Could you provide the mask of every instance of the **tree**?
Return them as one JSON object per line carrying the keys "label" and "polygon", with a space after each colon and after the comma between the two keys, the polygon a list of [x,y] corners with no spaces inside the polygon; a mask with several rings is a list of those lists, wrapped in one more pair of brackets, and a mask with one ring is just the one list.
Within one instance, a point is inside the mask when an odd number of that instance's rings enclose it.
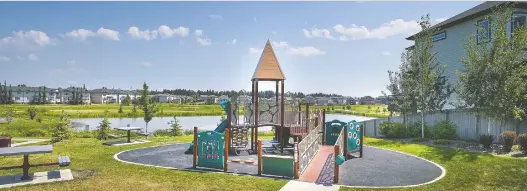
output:
{"label": "tree", "polygon": [[42,93],[41,92],[42,90],[40,86],[39,89],[37,99],[37,104],[41,104],[42,102]]}
{"label": "tree", "polygon": [[101,122],[100,121],[99,126],[97,132],[97,139],[102,140],[107,140],[109,135],[110,129],[110,123],[107,117],[107,115],[105,115],[105,116]]}
{"label": "tree", "polygon": [[70,127],[70,123],[68,114],[66,112],[62,111],[62,113],[57,123],[51,130],[51,134],[53,138],[51,140],[52,143],[54,143],[69,139],[72,131]]}
{"label": "tree", "polygon": [[44,85],[43,92],[43,96],[42,94],[43,99],[42,100],[42,104],[46,104],[47,102],[47,97],[46,88]]}
{"label": "tree", "polygon": [[123,113],[122,105],[121,104],[118,110],[118,113]]}
{"label": "tree", "polygon": [[[462,101],[460,105],[472,109],[477,115],[481,114],[491,118],[491,119],[503,121],[508,120],[516,120],[517,130],[518,132],[520,121],[527,118],[527,99],[526,95],[527,85],[527,75],[526,58],[522,52],[527,45],[527,34],[525,30],[525,23],[520,23],[515,19],[511,18],[514,3],[507,3],[493,8],[491,14],[486,18],[492,21],[489,24],[490,35],[482,24],[478,25],[478,32],[469,37],[465,46],[466,56],[461,60],[463,68],[457,74],[460,78],[456,92]],[[514,26],[512,33],[507,33],[508,24],[511,19]]]}
{"label": "tree", "polygon": [[183,133],[182,127],[179,123],[179,122],[176,118],[176,116],[174,116],[173,119],[174,120],[170,122],[171,131],[172,135],[176,136],[180,136],[184,134]]}
{"label": "tree", "polygon": [[132,113],[136,113],[137,112],[136,105],[134,104],[132,109]]}
{"label": "tree", "polygon": [[8,123],[9,124],[14,118],[15,113],[14,109],[10,106],[6,108],[7,109],[1,112],[3,113],[0,113],[5,118]]}
{"label": "tree", "polygon": [[36,109],[34,106],[30,106],[28,109],[29,117],[30,115],[30,120],[33,120],[37,114],[37,110]]}
{"label": "tree", "polygon": [[141,103],[141,109],[143,110],[144,114],[144,120],[146,124],[146,128],[145,131],[148,132],[148,124],[152,119],[155,114],[158,110],[158,108],[156,104],[155,103],[151,103],[148,96],[149,94],[149,89],[148,91],[149,86],[144,82],[142,91],[140,92],[142,93],[140,101]]}
{"label": "tree", "polygon": [[8,104],[13,104],[12,89],[11,84],[9,87],[8,100]]}
{"label": "tree", "polygon": [[131,97],[128,95],[127,94],[124,100],[123,98],[122,105],[127,106],[129,106],[132,102]]}

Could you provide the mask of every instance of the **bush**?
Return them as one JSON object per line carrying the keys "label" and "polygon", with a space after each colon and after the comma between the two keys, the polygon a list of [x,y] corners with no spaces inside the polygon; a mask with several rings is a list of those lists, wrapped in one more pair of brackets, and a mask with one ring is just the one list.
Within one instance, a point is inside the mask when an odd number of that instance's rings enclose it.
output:
{"label": "bush", "polygon": [[433,141],[434,144],[445,145],[451,144],[451,141],[450,140],[442,139],[438,139]]}
{"label": "bush", "polygon": [[191,129],[186,129],[188,130],[184,130],[184,135],[193,135],[194,133],[195,132]]}
{"label": "bush", "polygon": [[407,133],[406,129],[403,124],[394,122],[381,122],[379,125],[379,129],[381,134],[387,138],[402,138],[406,137]]}
{"label": "bush", "polygon": [[176,119],[175,115],[173,121],[170,122],[170,129],[171,127],[170,131],[173,137],[174,136],[179,136],[183,135],[183,133],[182,126],[178,123],[180,122]]}
{"label": "bush", "polygon": [[161,129],[154,131],[153,135],[156,136],[173,136],[172,132],[170,130],[166,129]]}
{"label": "bush", "polygon": [[489,149],[492,144],[494,140],[494,136],[489,134],[484,134],[486,135],[480,135],[479,138],[479,143],[482,144],[483,148]]}
{"label": "bush", "polygon": [[527,154],[527,133],[522,133],[524,134],[520,134],[517,139],[519,145],[519,149],[523,152],[521,153]]}
{"label": "bush", "polygon": [[57,123],[51,130],[51,135],[53,138],[51,139],[51,143],[54,143],[69,139],[71,135],[72,130],[71,130],[69,118],[67,113],[63,112],[59,119]]}
{"label": "bush", "polygon": [[110,129],[110,124],[111,124],[106,117],[99,123],[99,126],[97,132],[97,139],[102,140],[107,140],[109,135]]}
{"label": "bush", "polygon": [[433,134],[433,138],[440,139],[448,139],[450,140],[455,139],[456,135],[456,125],[447,120],[442,120],[434,125]]}
{"label": "bush", "polygon": [[[422,137],[422,129],[421,122],[416,122],[408,124],[408,135],[406,136],[411,137]],[[430,130],[427,124],[425,122],[424,126],[424,130],[425,138],[431,138],[431,135]]]}
{"label": "bush", "polygon": [[505,153],[506,152],[510,152],[514,143],[514,141],[516,137],[516,133],[512,131],[504,131],[500,136],[500,143],[503,145]]}
{"label": "bush", "polygon": [[413,137],[412,142],[426,142],[429,140],[427,138],[423,138],[419,137],[420,138],[414,138]]}

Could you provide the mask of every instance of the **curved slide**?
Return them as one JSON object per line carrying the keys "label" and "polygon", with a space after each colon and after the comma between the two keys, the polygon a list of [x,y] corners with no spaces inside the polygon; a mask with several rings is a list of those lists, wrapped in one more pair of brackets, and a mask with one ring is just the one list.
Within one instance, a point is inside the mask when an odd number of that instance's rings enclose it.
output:
{"label": "curved slide", "polygon": [[[213,131],[220,133],[224,133],[225,130],[228,126],[228,120],[226,119],[227,120],[223,120]],[[219,103],[222,108],[223,108],[224,112],[228,115],[229,113],[228,109],[228,105],[230,101],[231,100],[224,100]],[[193,144],[195,143],[191,143],[189,147],[185,153],[186,154],[192,154],[193,152]]]}

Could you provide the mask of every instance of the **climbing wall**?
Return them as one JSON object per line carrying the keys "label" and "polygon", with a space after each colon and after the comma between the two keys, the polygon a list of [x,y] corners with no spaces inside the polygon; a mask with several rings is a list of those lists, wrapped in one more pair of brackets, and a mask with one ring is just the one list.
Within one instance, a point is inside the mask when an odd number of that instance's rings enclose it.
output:
{"label": "climbing wall", "polygon": [[248,130],[250,128],[243,126],[239,126],[237,127],[231,127],[232,137],[231,147],[235,150],[234,151],[238,153],[238,151],[247,149],[248,141],[248,135],[249,137]]}
{"label": "climbing wall", "polygon": [[361,133],[362,130],[359,123],[354,120],[351,121],[347,123],[347,140],[348,138],[347,145],[347,151],[350,152],[356,151],[360,150],[360,145],[362,144],[362,140]]}

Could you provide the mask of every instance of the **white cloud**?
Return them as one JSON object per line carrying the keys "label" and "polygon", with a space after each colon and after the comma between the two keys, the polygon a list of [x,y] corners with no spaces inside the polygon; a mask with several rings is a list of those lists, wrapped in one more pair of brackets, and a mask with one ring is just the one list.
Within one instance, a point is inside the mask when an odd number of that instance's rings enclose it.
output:
{"label": "white cloud", "polygon": [[120,40],[119,37],[119,32],[110,29],[106,29],[102,27],[98,29],[97,32],[96,32],[99,37],[104,38],[110,40]]}
{"label": "white cloud", "polygon": [[157,30],[151,30],[153,31],[148,30],[140,31],[138,27],[134,26],[133,26],[128,29],[128,33],[132,38],[137,39],[152,40],[157,38],[157,34],[158,34]]}
{"label": "white cloud", "polygon": [[203,36],[203,30],[198,29],[196,30],[195,31],[195,35],[199,37]]}
{"label": "white cloud", "polygon": [[262,53],[263,50],[259,48],[249,48],[249,52],[252,53]]}
{"label": "white cloud", "polygon": [[166,25],[163,25],[159,27],[157,31],[161,37],[167,38],[171,37],[175,34],[180,35],[178,36],[184,37],[188,36],[189,32],[189,28],[186,28],[181,26],[177,28],[173,29]]}
{"label": "white cloud", "polygon": [[223,19],[222,15],[213,14],[209,14],[208,16],[210,19],[214,19],[219,20]]}
{"label": "white cloud", "polygon": [[352,24],[349,28],[341,24],[338,24],[333,27],[334,31],[346,37],[341,37],[338,39],[345,40],[351,40],[374,39],[383,39],[392,36],[402,34],[411,35],[416,33],[420,31],[421,29],[420,25],[414,20],[409,21],[405,21],[401,19],[397,19],[383,24],[376,28],[372,28],[368,29],[367,27],[363,26],[359,26]]}
{"label": "white cloud", "polygon": [[384,56],[390,56],[393,54],[391,52],[387,51],[383,51],[381,54]]}
{"label": "white cloud", "polygon": [[305,36],[305,37],[310,38],[314,38],[316,37],[321,38],[325,38],[334,40],[336,38],[334,37],[333,37],[328,29],[321,29],[313,28],[315,29],[311,29],[311,31],[304,29],[303,28],[303,32]]}
{"label": "white cloud", "polygon": [[67,81],[68,84],[76,84],[78,82],[74,81]]}
{"label": "white cloud", "polygon": [[71,66],[75,66],[76,65],[76,61],[75,60],[71,60],[66,63]]}
{"label": "white cloud", "polygon": [[28,56],[28,59],[32,61],[38,61],[39,60],[38,56],[32,53],[31,52]]}
{"label": "white cloud", "polygon": [[139,62],[139,65],[146,67],[150,67],[154,65],[150,62],[142,61],[144,62]]}
{"label": "white cloud", "polygon": [[10,61],[10,58],[9,58],[5,56],[0,56],[0,61],[4,61],[5,62]]}
{"label": "white cloud", "polygon": [[288,43],[283,41],[278,42],[274,41],[272,43],[273,47],[285,50],[286,53],[292,55],[306,56],[323,55],[326,53],[316,48],[311,46],[299,47],[292,46]]}
{"label": "white cloud", "polygon": [[237,39],[234,39],[229,41],[228,40],[227,44],[234,45],[237,43]]}
{"label": "white cloud", "polygon": [[77,40],[83,41],[90,37],[98,37],[110,40],[116,40],[116,41],[120,40],[119,36],[119,32],[111,29],[106,29],[102,27],[95,32],[91,30],[83,29],[72,30],[71,32],[68,32],[63,35],[64,36],[72,39]]}
{"label": "white cloud", "polygon": [[13,36],[11,36],[0,38],[0,45],[13,46],[19,49],[32,49],[46,46],[51,45],[53,44],[51,38],[45,33],[40,31],[30,30],[28,31],[23,31],[13,32]]}
{"label": "white cloud", "polygon": [[84,29],[78,29],[76,30],[72,30],[72,31],[65,34],[65,36],[73,39],[80,40],[85,40],[89,37],[95,36],[96,35],[93,31]]}
{"label": "white cloud", "polygon": [[211,40],[206,38],[197,38],[197,41],[200,45],[205,46],[209,46],[211,44]]}

